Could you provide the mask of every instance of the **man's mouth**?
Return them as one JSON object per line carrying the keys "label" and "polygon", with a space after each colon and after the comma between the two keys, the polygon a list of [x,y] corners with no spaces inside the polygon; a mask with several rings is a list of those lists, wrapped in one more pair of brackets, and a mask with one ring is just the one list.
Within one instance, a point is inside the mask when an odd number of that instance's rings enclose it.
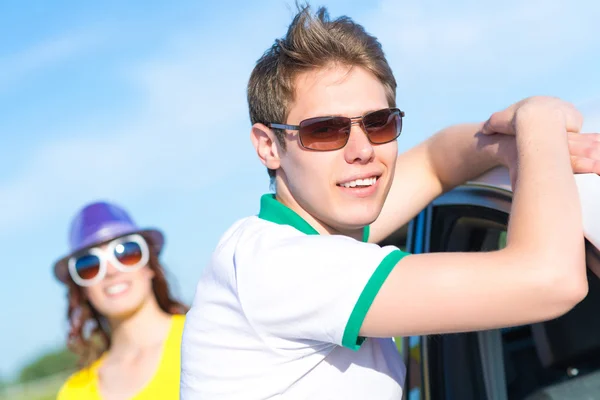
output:
{"label": "man's mouth", "polygon": [[364,187],[368,187],[374,185],[377,181],[379,177],[375,176],[367,178],[357,179],[336,184],[339,186],[347,188]]}

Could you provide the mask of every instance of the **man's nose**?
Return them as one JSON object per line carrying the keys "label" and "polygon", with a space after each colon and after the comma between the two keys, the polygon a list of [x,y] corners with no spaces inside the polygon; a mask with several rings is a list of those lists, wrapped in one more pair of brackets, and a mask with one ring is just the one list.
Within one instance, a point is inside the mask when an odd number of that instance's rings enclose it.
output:
{"label": "man's nose", "polygon": [[345,147],[345,160],[349,163],[367,163],[373,160],[374,150],[373,146],[369,140],[365,131],[360,122],[353,122],[350,132],[350,136],[347,144]]}

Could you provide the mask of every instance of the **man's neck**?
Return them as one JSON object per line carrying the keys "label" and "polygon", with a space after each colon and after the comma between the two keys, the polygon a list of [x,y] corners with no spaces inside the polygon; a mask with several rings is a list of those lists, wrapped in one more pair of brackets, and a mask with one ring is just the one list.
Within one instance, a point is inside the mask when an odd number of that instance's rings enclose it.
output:
{"label": "man's neck", "polygon": [[363,241],[363,229],[347,231],[343,231],[332,227],[319,220],[303,209],[296,201],[287,188],[283,189],[282,185],[277,188],[276,195],[277,200],[295,212],[317,231],[321,235],[343,235],[348,236],[360,241]]}

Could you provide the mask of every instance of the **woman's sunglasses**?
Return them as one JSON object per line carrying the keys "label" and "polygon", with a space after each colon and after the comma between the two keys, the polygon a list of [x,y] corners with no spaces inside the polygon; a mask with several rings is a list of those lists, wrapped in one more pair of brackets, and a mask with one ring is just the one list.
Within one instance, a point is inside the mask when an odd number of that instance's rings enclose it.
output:
{"label": "woman's sunglasses", "polygon": [[292,125],[272,123],[268,123],[269,128],[298,131],[299,140],[302,147],[306,149],[318,151],[331,151],[343,148],[348,142],[352,124],[359,123],[365,131],[369,141],[373,144],[384,144],[393,141],[400,135],[402,128],[402,119],[406,113],[396,108],[387,108],[367,113],[360,117],[350,117],[334,116],[316,117],[303,120],[299,125]]}
{"label": "woman's sunglasses", "polygon": [[140,234],[134,234],[118,238],[108,243],[104,250],[98,247],[89,248],[83,252],[73,256],[68,261],[68,267],[70,275],[73,280],[77,285],[87,287],[91,286],[99,282],[105,277],[107,270],[107,263],[110,261],[113,266],[120,271],[125,272],[132,272],[139,269],[147,264],[149,260],[149,249],[147,243]]}

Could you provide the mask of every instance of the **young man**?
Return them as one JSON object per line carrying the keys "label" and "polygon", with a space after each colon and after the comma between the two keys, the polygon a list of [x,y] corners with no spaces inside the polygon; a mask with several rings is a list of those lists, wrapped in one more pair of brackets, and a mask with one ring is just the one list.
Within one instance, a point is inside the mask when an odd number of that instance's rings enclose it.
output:
{"label": "young man", "polygon": [[[275,184],[276,193],[262,196],[259,214],[237,222],[223,235],[198,285],[195,300],[187,318],[182,347],[181,399],[401,399],[405,368],[390,337],[475,330],[522,324],[552,318],[567,312],[585,296],[587,289],[581,216],[573,172],[594,172],[595,160],[584,156],[595,146],[586,135],[575,135],[581,129],[581,116],[571,105],[553,98],[530,98],[494,115],[484,124],[461,125],[442,131],[415,148],[398,156],[397,138],[401,131],[403,112],[395,107],[396,83],[378,42],[348,18],[330,21],[322,9],[315,17],[305,8],[295,17],[286,35],[259,59],[248,84],[252,144]],[[446,253],[409,255],[392,246],[380,247],[377,243],[401,227],[437,196],[500,163],[511,166],[516,187],[506,249],[485,253]]]}

